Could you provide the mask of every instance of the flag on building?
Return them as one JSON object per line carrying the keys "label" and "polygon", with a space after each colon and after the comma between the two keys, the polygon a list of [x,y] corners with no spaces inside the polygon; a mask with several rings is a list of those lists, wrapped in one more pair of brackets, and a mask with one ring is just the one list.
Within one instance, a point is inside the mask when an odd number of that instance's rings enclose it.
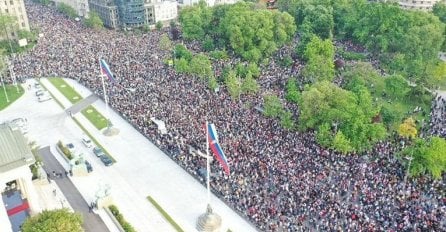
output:
{"label": "flag on building", "polygon": [[115,80],[111,71],[108,65],[105,61],[104,59],[100,59],[100,65],[101,73],[107,77],[111,82],[116,83],[116,80]]}
{"label": "flag on building", "polygon": [[206,127],[207,131],[209,146],[212,152],[220,164],[228,176],[230,173],[229,165],[228,164],[227,159],[219,143],[218,138],[218,137],[214,124],[210,123],[207,123]]}

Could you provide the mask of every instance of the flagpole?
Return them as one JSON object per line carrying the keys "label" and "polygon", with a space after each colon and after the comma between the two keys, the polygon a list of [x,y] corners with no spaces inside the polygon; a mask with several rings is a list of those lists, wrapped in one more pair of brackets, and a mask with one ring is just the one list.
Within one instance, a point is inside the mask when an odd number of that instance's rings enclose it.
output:
{"label": "flagpole", "polygon": [[210,171],[210,166],[209,149],[209,134],[208,121],[206,121],[206,150],[207,168],[207,204],[210,205]]}
{"label": "flagpole", "polygon": [[111,126],[110,125],[109,121],[109,117],[108,100],[106,90],[104,78],[104,74],[102,73],[100,61],[99,59],[100,70],[100,74],[102,82],[104,97],[105,104],[107,117],[107,127]]}

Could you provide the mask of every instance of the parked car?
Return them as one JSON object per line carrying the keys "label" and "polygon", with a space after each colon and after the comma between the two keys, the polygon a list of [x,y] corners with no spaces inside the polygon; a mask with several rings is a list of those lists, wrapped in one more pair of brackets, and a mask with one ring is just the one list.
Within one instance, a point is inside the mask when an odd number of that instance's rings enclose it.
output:
{"label": "parked car", "polygon": [[45,90],[37,90],[35,93],[36,96],[43,96],[44,95],[49,93]]}
{"label": "parked car", "polygon": [[23,134],[26,134],[28,131],[28,123],[26,118],[16,118],[11,121],[11,123],[17,127],[21,130]]}
{"label": "parked car", "polygon": [[83,139],[82,137],[82,142],[87,148],[91,148],[93,144],[91,140],[87,136],[84,135]]}
{"label": "parked car", "polygon": [[103,155],[99,157],[102,162],[105,166],[109,166],[113,165],[113,161],[106,155]]}
{"label": "parked car", "polygon": [[93,149],[93,153],[98,157],[100,157],[104,155],[105,155],[101,148],[97,147],[94,147]]}
{"label": "parked car", "polygon": [[38,97],[38,101],[40,102],[44,102],[52,99],[52,98],[48,93],[47,95],[43,95]]}

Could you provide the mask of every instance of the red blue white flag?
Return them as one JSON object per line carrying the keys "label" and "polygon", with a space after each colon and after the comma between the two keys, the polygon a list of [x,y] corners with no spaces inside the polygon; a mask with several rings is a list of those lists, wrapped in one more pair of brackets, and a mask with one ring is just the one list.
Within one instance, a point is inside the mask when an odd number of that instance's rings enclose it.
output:
{"label": "red blue white flag", "polygon": [[115,80],[111,71],[108,65],[105,61],[104,59],[100,59],[100,65],[101,73],[107,77],[111,82],[116,83],[116,80]]}
{"label": "red blue white flag", "polygon": [[218,135],[215,128],[214,124],[210,123],[209,122],[206,126],[207,130],[209,146],[212,152],[220,164],[223,168],[226,174],[229,175],[230,171],[227,159],[218,141]]}

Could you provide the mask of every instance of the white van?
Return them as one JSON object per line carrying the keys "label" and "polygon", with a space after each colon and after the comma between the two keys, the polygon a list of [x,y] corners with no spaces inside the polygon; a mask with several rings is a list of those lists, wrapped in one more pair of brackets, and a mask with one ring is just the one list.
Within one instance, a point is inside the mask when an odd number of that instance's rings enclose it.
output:
{"label": "white van", "polygon": [[86,136],[85,135],[82,139],[82,142],[87,148],[91,148],[93,144],[91,140]]}

